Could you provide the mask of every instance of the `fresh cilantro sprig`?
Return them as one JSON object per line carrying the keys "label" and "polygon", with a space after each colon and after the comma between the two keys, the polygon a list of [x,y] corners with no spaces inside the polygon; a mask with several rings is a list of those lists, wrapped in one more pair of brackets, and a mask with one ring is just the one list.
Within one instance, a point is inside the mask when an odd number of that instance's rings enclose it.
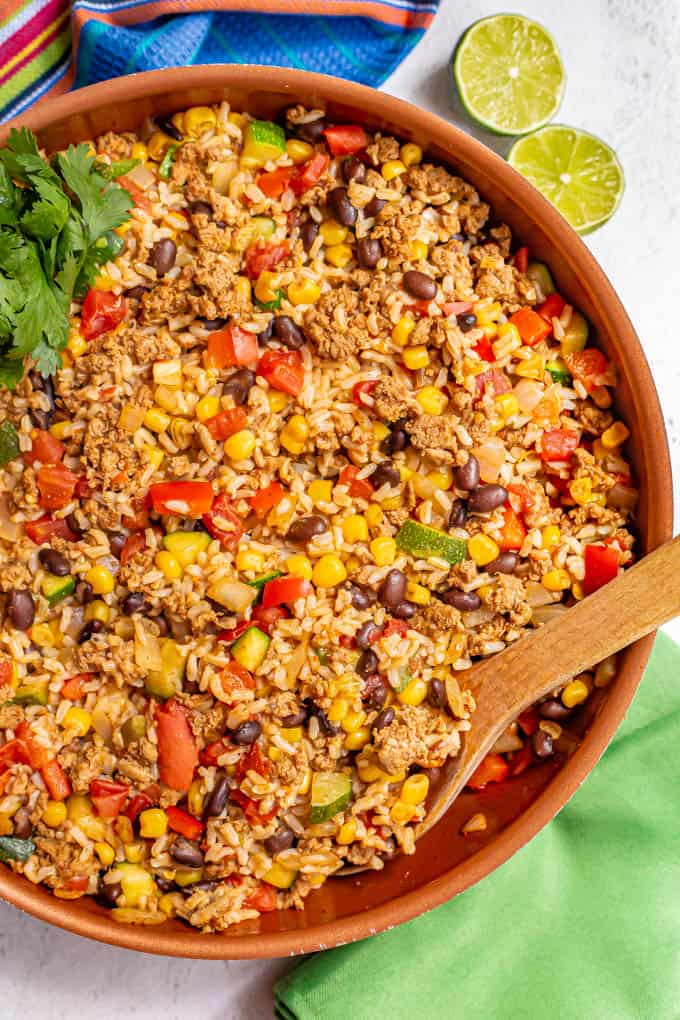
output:
{"label": "fresh cilantro sprig", "polygon": [[126,160],[108,166],[97,162],[87,144],[71,146],[48,161],[41,156],[34,133],[24,128],[11,131],[6,147],[0,149],[0,386],[14,388],[23,376],[25,358],[30,354],[43,377],[53,374],[61,365],[60,353],[68,341],[70,302],[83,296],[94,281],[100,266],[117,250],[110,232],[128,219],[133,203],[129,193],[114,180],[131,169],[138,161]]}

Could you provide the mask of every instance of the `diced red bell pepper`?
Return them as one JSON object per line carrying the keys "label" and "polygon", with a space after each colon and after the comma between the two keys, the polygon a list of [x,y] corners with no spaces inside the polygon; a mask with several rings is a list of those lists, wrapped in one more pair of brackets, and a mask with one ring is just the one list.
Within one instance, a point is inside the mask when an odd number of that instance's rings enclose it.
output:
{"label": "diced red bell pepper", "polygon": [[297,351],[266,350],[261,357],[257,369],[257,374],[266,380],[272,388],[296,396],[300,395],[304,382],[304,369],[301,354]]}
{"label": "diced red bell pepper", "polygon": [[51,798],[56,801],[63,801],[71,794],[72,790],[71,784],[69,778],[55,757],[44,765],[41,770],[41,774]]}
{"label": "diced red bell pepper", "polygon": [[364,399],[364,397],[370,397],[377,384],[378,379],[372,380],[365,380],[355,384],[352,389],[352,400],[360,407],[367,407],[371,406]]}
{"label": "diced red bell pepper", "polygon": [[472,302],[466,301],[455,301],[453,302],[445,302],[442,306],[442,314],[447,317],[452,315],[457,316],[470,312],[473,306]]}
{"label": "diced red bell pepper", "polygon": [[554,318],[559,318],[566,307],[566,302],[557,292],[553,292],[548,296],[536,310],[541,316],[550,322]]}
{"label": "diced red bell pepper", "polygon": [[154,805],[154,800],[145,790],[132,796],[123,813],[133,824],[141,812],[150,808]]}
{"label": "diced red bell pepper", "polygon": [[122,519],[123,526],[130,531],[137,531],[146,529],[149,525],[149,510],[151,507],[151,500],[148,492],[143,499],[132,500],[132,506],[134,511],[133,515],[125,515]]}
{"label": "diced red bell pepper", "polygon": [[328,155],[324,152],[316,152],[312,157],[299,167],[297,171],[291,179],[290,186],[293,191],[296,195],[300,195],[314,186],[323,177],[327,170],[330,163]]}
{"label": "diced red bell pepper", "polygon": [[579,445],[580,440],[579,435],[574,429],[553,429],[543,433],[541,440],[541,457],[543,461],[568,462]]}
{"label": "diced red bell pepper", "polygon": [[263,607],[262,604],[254,607],[252,614],[252,620],[260,629],[269,634],[276,623],[280,619],[288,618],[289,614],[287,610],[280,606]]}
{"label": "diced red bell pepper", "polygon": [[227,644],[232,644],[253,624],[248,620],[241,620],[232,628],[225,629],[217,633],[217,638],[218,640]]}
{"label": "diced red bell pepper", "polygon": [[370,478],[357,478],[360,468],[354,465],[347,465],[341,472],[338,478],[338,484],[347,486],[349,495],[354,498],[361,498],[366,500],[370,500],[375,490],[369,479]]}
{"label": "diced red bell pepper", "polygon": [[84,685],[95,675],[92,671],[71,676],[63,684],[60,693],[62,698],[75,701],[80,700],[84,695]]}
{"label": "diced red bell pepper", "polygon": [[405,621],[396,619],[390,619],[384,627],[382,631],[376,634],[374,638],[368,638],[372,642],[381,638],[387,638],[394,634],[399,634],[401,637],[405,636],[409,628],[407,623]]}
{"label": "diced red bell pepper", "polygon": [[368,144],[368,137],[364,128],[359,125],[334,125],[326,128],[323,132],[329,149],[333,156],[352,154],[366,148]]}
{"label": "diced red bell pepper", "polygon": [[313,589],[311,584],[308,580],[290,575],[273,579],[264,585],[262,601],[263,608],[267,608],[292,603],[298,599],[310,595]]}
{"label": "diced red bell pepper", "polygon": [[236,325],[231,325],[210,334],[205,355],[205,361],[206,367],[219,370],[229,367],[243,366],[254,363],[258,360],[259,352],[257,337],[254,333],[247,331]]}
{"label": "diced red bell pepper", "polygon": [[255,182],[262,193],[268,197],[273,198],[279,198],[289,186],[292,179],[296,172],[295,167],[278,167],[275,171],[260,173]]}
{"label": "diced red bell pepper", "polygon": [[133,181],[127,175],[122,175],[117,179],[117,183],[128,192],[135,206],[149,212],[151,208],[151,202],[143,190]]}
{"label": "diced red bell pepper", "polygon": [[529,308],[524,307],[520,309],[511,316],[509,320],[518,330],[523,343],[527,346],[533,347],[552,333],[552,327],[543,317]]}
{"label": "diced red bell pepper", "polygon": [[200,764],[208,767],[212,767],[218,765],[220,757],[226,753],[233,750],[233,746],[224,738],[207,745],[199,754],[199,758]]}
{"label": "diced red bell pepper", "polygon": [[76,541],[78,536],[72,531],[65,519],[53,519],[51,515],[45,514],[37,520],[26,522],[24,526],[27,536],[35,543],[39,545],[51,542],[53,538],[61,538],[67,541]]}
{"label": "diced red bell pepper", "polygon": [[40,495],[39,502],[40,507],[46,510],[54,510],[63,508],[72,500],[78,479],[76,475],[62,464],[40,466],[37,476],[37,483]]}
{"label": "diced red bell pepper", "polygon": [[510,504],[506,504],[503,509],[504,522],[500,533],[499,546],[504,551],[520,549],[527,534],[527,530],[522,519],[514,510]]}
{"label": "diced red bell pepper", "polygon": [[245,263],[246,275],[252,280],[256,280],[263,271],[270,271],[289,254],[289,245],[287,241],[268,243],[259,240],[248,248],[245,255]]}
{"label": "diced red bell pepper", "polygon": [[592,593],[615,578],[618,574],[619,558],[617,551],[613,548],[596,545],[585,545],[585,574],[583,582],[583,591],[587,595]]}
{"label": "diced red bell pepper", "polygon": [[341,634],[338,640],[341,646],[348,649],[352,649],[356,647],[356,640],[354,636],[345,634]]}
{"label": "diced red bell pepper", "polygon": [[491,342],[486,336],[482,336],[478,341],[473,348],[476,354],[483,360],[489,363],[493,363],[496,359],[493,350]]}
{"label": "diced red bell pepper", "polygon": [[30,760],[27,748],[25,742],[21,739],[16,737],[0,747],[0,773],[10,768],[15,764],[30,764]]}
{"label": "diced red bell pepper", "polygon": [[243,905],[248,909],[256,910],[260,913],[274,912],[277,908],[277,893],[275,887],[264,882],[260,882],[256,888],[244,901]]}
{"label": "diced red bell pepper", "polygon": [[514,258],[514,267],[521,273],[526,273],[528,265],[529,250],[527,246],[521,246],[516,252]]}
{"label": "diced red bell pepper", "polygon": [[232,507],[228,496],[224,493],[220,493],[214,501],[209,511],[202,516],[203,523],[211,536],[220,541],[221,546],[228,551],[233,551],[237,546],[244,532],[243,521]]}
{"label": "diced red bell pepper", "polygon": [[47,431],[36,429],[31,432],[31,448],[23,454],[25,464],[34,465],[37,461],[45,465],[53,465],[58,463],[62,460],[65,450],[64,445]]}
{"label": "diced red bell pepper", "polygon": [[526,770],[534,761],[534,755],[531,746],[527,744],[520,750],[514,753],[511,761],[509,765],[511,777],[517,776]]}
{"label": "diced red bell pepper", "polygon": [[98,815],[105,819],[112,819],[118,816],[130,792],[129,785],[117,781],[101,779],[95,779],[90,783],[89,792]]}
{"label": "diced red bell pepper", "polygon": [[127,537],[120,554],[120,562],[121,566],[125,566],[134,556],[146,549],[146,540],[144,532],[135,532]]}
{"label": "diced red bell pepper", "polygon": [[510,772],[510,767],[506,760],[499,754],[492,753],[485,757],[468,781],[468,786],[474,790],[481,790],[491,783],[498,783],[504,781],[508,776]]}
{"label": "diced red bell pepper", "polygon": [[37,742],[29,725],[25,720],[18,725],[16,732],[16,737],[23,746],[27,761],[33,769],[41,770],[50,760],[51,754],[44,746]]}
{"label": "diced red bell pepper", "polygon": [[590,392],[599,385],[605,385],[611,382],[608,374],[609,364],[603,353],[597,349],[591,347],[578,352],[564,355],[564,359],[573,377],[583,384],[587,391]]}
{"label": "diced red bell pepper", "polygon": [[151,486],[149,491],[153,508],[159,514],[174,514],[195,519],[209,512],[213,504],[214,496],[211,482],[191,481],[162,482]]}
{"label": "diced red bell pepper", "polygon": [[220,682],[227,704],[229,700],[233,701],[236,693],[248,690],[252,691],[255,687],[255,682],[250,672],[233,659],[220,671]]}
{"label": "diced red bell pepper", "polygon": [[193,841],[199,840],[204,829],[204,825],[202,821],[183,809],[176,806],[171,806],[166,809],[168,826],[171,830],[179,833],[186,838]]}
{"label": "diced red bell pepper", "polygon": [[186,711],[176,699],[172,698],[164,703],[156,706],[155,717],[157,730],[159,773],[161,781],[172,789],[179,791],[186,792],[190,786],[198,760],[198,753],[192,731],[189,725]]}
{"label": "diced red bell pepper", "polygon": [[240,806],[244,813],[248,821],[252,824],[262,825],[271,820],[277,814],[278,806],[276,805],[268,812],[261,812],[259,809],[260,802],[250,798],[239,790],[234,789],[230,792],[229,797],[232,801]]}
{"label": "diced red bell pepper", "polygon": [[111,292],[93,288],[88,291],[82,306],[81,313],[80,333],[87,340],[91,340],[103,333],[112,330],[122,322],[125,317],[127,309],[126,300],[123,295],[116,295]]}
{"label": "diced red bell pepper", "polygon": [[254,512],[259,519],[264,519],[267,515],[286,495],[286,491],[280,483],[275,481],[265,487],[260,489],[249,501]]}
{"label": "diced red bell pepper", "polygon": [[213,438],[219,441],[223,441],[245,428],[247,424],[247,416],[243,407],[239,406],[234,408],[223,410],[211,418],[206,420],[205,424]]}
{"label": "diced red bell pepper", "polygon": [[526,736],[530,736],[537,731],[539,724],[539,717],[536,708],[532,706],[519,715],[518,720],[518,724]]}
{"label": "diced red bell pepper", "polygon": [[270,770],[270,764],[268,759],[264,757],[260,746],[257,742],[250,745],[248,749],[236,765],[236,776],[239,782],[243,780],[249,771],[253,771],[264,778],[268,777]]}

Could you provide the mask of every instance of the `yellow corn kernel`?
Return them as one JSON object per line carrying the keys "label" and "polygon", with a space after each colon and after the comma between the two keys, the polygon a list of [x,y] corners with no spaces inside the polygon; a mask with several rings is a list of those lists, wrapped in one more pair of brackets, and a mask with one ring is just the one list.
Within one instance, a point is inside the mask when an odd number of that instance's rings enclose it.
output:
{"label": "yellow corn kernel", "polygon": [[424,387],[417,393],[416,398],[421,407],[426,414],[437,416],[443,413],[448,403],[448,397],[440,388],[430,385]]}
{"label": "yellow corn kernel", "polygon": [[[156,405],[164,411],[172,414],[177,410],[178,396],[177,391],[164,386],[157,386],[154,392],[154,398]],[[144,420],[144,412],[141,408],[133,407],[132,410],[135,416],[141,415],[141,420],[140,425]],[[135,431],[135,428],[128,427],[127,431]],[[133,424],[135,419],[130,415],[131,424]]]}
{"label": "yellow corn kernel", "polygon": [[495,541],[485,534],[479,533],[472,536],[468,543],[468,554],[477,566],[484,566],[496,559],[500,553],[499,547]]}
{"label": "yellow corn kernel", "polygon": [[91,800],[88,796],[80,794],[71,794],[66,801],[68,818],[74,822],[78,822],[84,817],[93,815],[93,805]]}
{"label": "yellow corn kernel", "polygon": [[422,148],[418,145],[414,143],[406,143],[400,147],[400,158],[407,168],[421,163],[423,156]]}
{"label": "yellow corn kernel", "polygon": [[352,248],[347,244],[344,243],[333,246],[327,248],[325,252],[325,258],[328,263],[337,268],[343,268],[351,262],[353,255]]}
{"label": "yellow corn kernel", "polygon": [[381,422],[375,422],[373,425],[373,435],[376,440],[380,442],[386,438],[390,433],[388,426]]}
{"label": "yellow corn kernel", "polygon": [[267,752],[268,756],[272,761],[277,762],[283,759],[284,755],[283,751],[279,748],[275,746],[270,746]]}
{"label": "yellow corn kernel", "polygon": [[157,470],[160,466],[164,459],[165,453],[160,449],[146,444],[142,447],[142,451],[145,455],[149,463]]}
{"label": "yellow corn kernel", "polygon": [[149,430],[160,434],[166,431],[170,424],[171,420],[170,416],[158,407],[151,407],[146,413],[143,420],[144,424]]}
{"label": "yellow corn kernel", "polygon": [[204,106],[197,106],[185,111],[183,117],[184,126],[183,130],[185,134],[192,138],[197,138],[215,127],[217,120],[215,112],[211,108]]}
{"label": "yellow corn kernel", "polygon": [[379,505],[375,503],[371,503],[366,510],[364,515],[369,528],[377,527],[382,521],[384,517],[384,513]]}
{"label": "yellow corn kernel", "polygon": [[176,144],[174,140],[162,131],[157,131],[152,134],[147,143],[148,158],[155,162],[160,162],[165,155],[170,145]]}
{"label": "yellow corn kernel", "polygon": [[13,823],[10,816],[6,813],[0,813],[0,836],[12,835],[13,831]]}
{"label": "yellow corn kernel", "polygon": [[299,455],[303,452],[305,443],[295,439],[284,429],[280,434],[280,443],[291,455]]}
{"label": "yellow corn kernel", "polygon": [[385,181],[390,181],[406,172],[407,166],[400,160],[390,160],[383,164],[381,168],[381,173]]}
{"label": "yellow corn kernel", "polygon": [[290,452],[298,454],[303,450],[306,441],[309,435],[309,427],[308,423],[304,417],[300,415],[293,415],[288,421],[282,430],[279,437],[281,445]]}
{"label": "yellow corn kernel", "polygon": [[279,413],[287,407],[289,400],[289,396],[281,391],[270,390],[267,395],[269,406],[271,413]]}
{"label": "yellow corn kernel", "polygon": [[410,243],[409,256],[411,260],[416,261],[424,260],[427,258],[429,249],[426,243],[419,239],[415,239]]}
{"label": "yellow corn kernel", "polygon": [[453,474],[451,468],[444,466],[428,473],[427,478],[436,488],[445,491],[451,488],[453,481]]}
{"label": "yellow corn kernel", "polygon": [[261,573],[264,569],[265,559],[262,553],[256,550],[240,547],[237,553],[236,560],[237,571],[250,571],[256,573]]}
{"label": "yellow corn kernel", "polygon": [[403,360],[406,367],[411,370],[416,370],[426,367],[429,363],[429,354],[426,346],[422,345],[418,345],[406,348],[403,354]]}
{"label": "yellow corn kernel", "polygon": [[228,115],[228,119],[229,123],[233,124],[238,127],[242,129],[247,122],[247,118],[244,114],[235,111],[231,111]]}
{"label": "yellow corn kernel", "polygon": [[279,734],[283,740],[290,744],[300,743],[302,736],[302,727],[298,726],[296,727],[284,727],[279,730]]}
{"label": "yellow corn kernel", "polygon": [[366,718],[366,713],[360,709],[359,711],[349,710],[344,716],[341,722],[342,729],[347,733],[352,733],[361,728]]}
{"label": "yellow corn kernel", "polygon": [[126,844],[134,841],[134,833],[131,820],[124,815],[120,815],[114,820],[113,827],[116,834],[122,842]]}
{"label": "yellow corn kernel", "polygon": [[415,321],[409,314],[401,317],[392,330],[392,339],[398,346],[405,346],[409,338],[415,327]]}
{"label": "yellow corn kernel", "polygon": [[141,142],[137,142],[132,145],[130,157],[144,163],[148,160],[148,153],[147,146]]}
{"label": "yellow corn kernel", "polygon": [[313,155],[314,151],[313,146],[309,143],[302,140],[294,139],[289,139],[286,143],[286,151],[293,163],[298,164],[304,163]]}
{"label": "yellow corn kernel", "polygon": [[73,423],[69,421],[60,421],[50,426],[49,431],[54,438],[61,440],[68,438],[73,428]]}
{"label": "yellow corn kernel", "polygon": [[115,589],[115,580],[113,574],[106,567],[99,565],[94,565],[85,575],[85,579],[92,587],[95,594],[100,595],[110,594]]}
{"label": "yellow corn kernel", "polygon": [[387,536],[381,536],[374,539],[370,542],[370,551],[377,566],[388,566],[393,564],[396,558],[397,549],[395,540],[391,537]]}
{"label": "yellow corn kernel", "polygon": [[229,437],[224,444],[224,451],[233,461],[241,461],[250,457],[256,446],[256,436],[250,429],[244,429]]}
{"label": "yellow corn kernel", "polygon": [[180,893],[166,893],[161,896],[158,901],[159,908],[166,917],[171,918],[176,916],[178,904],[182,902],[183,898]]}
{"label": "yellow corn kernel", "polygon": [[342,530],[345,541],[349,543],[360,542],[364,542],[368,540],[368,525],[365,517],[361,515],[355,514],[344,519],[342,523]]}
{"label": "yellow corn kernel", "polygon": [[333,246],[338,245],[345,241],[348,235],[348,228],[333,220],[327,220],[320,225],[319,232],[323,241],[325,246]]}
{"label": "yellow corn kernel", "polygon": [[571,497],[578,505],[583,506],[592,501],[592,484],[590,479],[585,477],[575,479],[570,483],[569,490]]}
{"label": "yellow corn kernel", "polygon": [[76,731],[77,735],[81,737],[86,735],[90,729],[92,724],[92,718],[91,713],[82,708],[72,706],[66,712],[62,720],[62,726],[67,729]]}
{"label": "yellow corn kernel", "polygon": [[521,337],[518,328],[514,323],[506,322],[498,325],[497,331],[499,340],[505,341],[504,345],[507,349],[508,342],[511,342],[511,349],[518,349],[522,344]]}
{"label": "yellow corn kernel", "polygon": [[302,773],[300,783],[298,787],[298,793],[303,796],[307,794],[311,788],[312,776],[312,770],[308,768],[305,768]]}
{"label": "yellow corn kernel", "polygon": [[558,546],[561,540],[561,532],[559,527],[555,525],[551,525],[543,528],[541,534],[541,548],[550,550]]}
{"label": "yellow corn kernel", "polygon": [[112,846],[105,842],[96,842],[94,845],[94,849],[102,865],[107,868],[111,866],[115,858],[115,852]]}
{"label": "yellow corn kernel", "polygon": [[203,870],[195,868],[177,868],[175,871],[174,881],[182,887],[187,887],[201,881],[203,874]]}
{"label": "yellow corn kernel", "polygon": [[73,332],[70,336],[67,345],[67,349],[74,358],[78,358],[84,354],[88,348],[88,345],[85,339],[78,333]]}
{"label": "yellow corn kernel", "polygon": [[347,576],[347,572],[345,566],[340,558],[333,554],[326,554],[319,559],[314,566],[312,579],[314,584],[318,587],[325,588],[331,588],[340,584],[346,580]]}
{"label": "yellow corn kernel", "polygon": [[417,773],[407,778],[404,782],[400,792],[399,799],[406,804],[417,805],[425,801],[429,791],[430,779],[425,773]]}
{"label": "yellow corn kernel", "polygon": [[356,839],[357,823],[356,818],[350,818],[341,826],[336,835],[336,842],[340,845],[349,845]]}
{"label": "yellow corn kernel", "polygon": [[144,858],[146,849],[144,844],[140,841],[133,840],[125,845],[124,850],[125,857],[128,862],[134,864],[140,863]]}
{"label": "yellow corn kernel", "polygon": [[541,584],[549,591],[554,592],[560,592],[571,587],[571,578],[568,572],[561,568],[556,568],[549,571],[541,577]]}
{"label": "yellow corn kernel", "polygon": [[573,680],[564,688],[561,695],[561,699],[566,708],[572,708],[582,703],[587,699],[589,692],[588,686],[582,680]]}
{"label": "yellow corn kernel", "polygon": [[416,812],[416,805],[405,803],[399,800],[392,806],[390,813],[391,820],[397,824],[406,824],[412,819]]}
{"label": "yellow corn kernel", "polygon": [[363,726],[348,734],[345,738],[344,744],[346,749],[352,751],[356,751],[361,749],[371,740],[371,732],[368,727]]}
{"label": "yellow corn kernel", "polygon": [[602,433],[601,440],[603,446],[606,450],[610,450],[614,449],[623,443],[631,434],[623,422],[616,422]]}
{"label": "yellow corn kernel", "polygon": [[258,301],[265,304],[277,300],[277,291],[278,275],[268,270],[263,270],[259,275],[255,287],[255,296]]}
{"label": "yellow corn kernel", "polygon": [[429,604],[432,596],[430,590],[424,586],[414,582],[408,582],[406,592],[407,599],[415,604],[424,606]]}
{"label": "yellow corn kernel", "polygon": [[332,701],[327,713],[327,718],[332,722],[340,722],[347,714],[349,710],[349,704],[345,698],[336,697]]}
{"label": "yellow corn kernel", "polygon": [[86,622],[93,620],[98,620],[105,624],[108,623],[110,616],[110,609],[106,603],[99,599],[91,601],[86,607],[84,617]]}
{"label": "yellow corn kernel", "polygon": [[240,302],[245,304],[250,302],[252,298],[252,286],[250,281],[247,277],[239,276],[236,282],[235,289],[236,298]]}
{"label": "yellow corn kernel", "polygon": [[427,695],[428,690],[426,682],[421,678],[415,678],[412,679],[404,689],[396,696],[400,703],[413,706],[420,705]]}
{"label": "yellow corn kernel", "polygon": [[67,805],[62,801],[49,800],[45,808],[42,817],[42,821],[51,828],[59,828],[67,818]]}
{"label": "yellow corn kernel", "polygon": [[514,393],[509,392],[495,395],[495,403],[504,421],[507,421],[519,413],[519,404],[518,399]]}
{"label": "yellow corn kernel", "polygon": [[332,498],[332,492],[333,484],[331,480],[316,479],[309,484],[307,491],[310,498],[315,505],[322,503],[331,502]]}
{"label": "yellow corn kernel", "polygon": [[155,556],[155,564],[167,580],[178,580],[182,575],[183,571],[180,562],[169,551],[161,550]]}
{"label": "yellow corn kernel", "polygon": [[313,572],[312,564],[308,557],[302,554],[292,554],[285,562],[286,569],[289,574],[309,580],[312,580]]}
{"label": "yellow corn kernel", "polygon": [[595,669],[594,680],[594,687],[601,688],[606,686],[612,681],[616,674],[617,670],[617,655],[611,655],[599,663]]}
{"label": "yellow corn kernel", "polygon": [[264,881],[277,888],[285,891],[291,887],[297,876],[297,871],[291,870],[276,862],[270,868],[263,877]]}
{"label": "yellow corn kernel", "polygon": [[318,301],[321,295],[321,290],[318,284],[308,278],[304,278],[298,282],[293,282],[288,286],[287,295],[289,301],[294,305],[302,305],[313,304]]}
{"label": "yellow corn kernel", "polygon": [[140,833],[143,838],[151,838],[156,839],[165,834],[167,830],[168,822],[166,812],[160,808],[151,808],[141,812],[139,816]]}
{"label": "yellow corn kernel", "polygon": [[200,422],[204,422],[218,414],[220,407],[220,400],[215,396],[206,396],[197,402],[195,409],[196,416]]}
{"label": "yellow corn kernel", "polygon": [[572,594],[576,601],[580,601],[584,598],[585,594],[583,586],[580,581],[575,581],[572,583],[571,590]]}
{"label": "yellow corn kernel", "polygon": [[476,317],[478,326],[483,327],[493,325],[498,322],[502,314],[502,308],[498,302],[491,302],[487,300],[476,303],[473,307],[473,311]]}
{"label": "yellow corn kernel", "polygon": [[539,354],[534,354],[528,358],[517,362],[513,370],[515,374],[521,377],[537,380],[542,380],[544,372],[544,358]]}

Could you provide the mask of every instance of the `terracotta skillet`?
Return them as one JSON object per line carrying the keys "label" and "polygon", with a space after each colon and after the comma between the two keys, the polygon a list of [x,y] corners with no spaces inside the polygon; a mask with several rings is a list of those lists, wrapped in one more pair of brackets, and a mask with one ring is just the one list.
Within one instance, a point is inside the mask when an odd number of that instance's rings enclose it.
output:
{"label": "terracotta skillet", "polygon": [[[498,220],[509,223],[519,243],[530,245],[532,256],[549,264],[560,291],[589,317],[598,343],[619,369],[618,410],[632,431],[629,454],[641,492],[639,517],[640,553],[648,553],[670,537],[672,525],[672,488],[666,436],[654,384],[637,337],[613,289],[585,245],[541,195],[491,151],[447,122],[383,93],[337,79],[285,69],[225,65],[170,69],[118,79],[49,100],[19,119],[38,134],[41,144],[51,151],[110,130],[134,130],[147,115],[170,113],[191,106],[227,99],[235,108],[271,118],[296,101],[325,109],[330,120],[360,123],[419,143],[432,158],[446,164],[476,186]],[[274,957],[308,952],[365,937],[411,918],[447,900],[490,873],[534,835],[562,807],[596,763],[624,715],[644,670],[653,640],[650,635],[631,646],[622,654],[617,678],[584,726],[588,729],[580,746],[562,767],[539,767],[485,796],[484,808],[493,819],[486,836],[472,842],[460,836],[460,825],[478,808],[479,799],[464,791],[444,818],[419,841],[416,857],[394,859],[381,873],[331,880],[308,899],[305,910],[267,914],[256,924],[242,925],[224,935],[204,935],[175,921],[151,928],[120,926],[93,899],[62,901],[5,868],[0,868],[0,896],[35,916],[86,937],[145,952],[210,959]],[[0,128],[0,145],[8,132],[9,124]]]}

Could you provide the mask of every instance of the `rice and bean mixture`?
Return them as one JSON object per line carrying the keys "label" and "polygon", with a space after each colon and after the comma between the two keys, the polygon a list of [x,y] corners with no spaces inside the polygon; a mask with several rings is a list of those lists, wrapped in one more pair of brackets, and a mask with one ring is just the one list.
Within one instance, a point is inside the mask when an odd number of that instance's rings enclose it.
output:
{"label": "rice and bean mixture", "polygon": [[[224,105],[194,108],[145,126],[137,134],[107,134],[92,143],[100,161],[132,166],[119,181],[136,203],[129,220],[116,234],[117,253],[82,303],[71,307],[71,332],[62,368],[51,381],[31,371],[13,393],[0,393],[0,419],[17,429],[21,454],[0,470],[0,860],[63,899],[95,894],[120,922],[155,923],[173,915],[209,932],[278,908],[303,907],[305,896],[345,865],[380,869],[395,852],[414,853],[414,828],[425,816],[429,787],[475,717],[464,671],[604,584],[632,560],[635,490],[621,448],[629,433],[611,410],[616,373],[590,339],[587,321],[556,292],[547,267],[532,261],[469,183],[426,160],[419,146],[326,120],[321,112],[292,107],[278,123],[259,121]],[[569,747],[569,718],[616,670],[611,661],[573,681],[511,726],[470,783],[480,790]]]}

